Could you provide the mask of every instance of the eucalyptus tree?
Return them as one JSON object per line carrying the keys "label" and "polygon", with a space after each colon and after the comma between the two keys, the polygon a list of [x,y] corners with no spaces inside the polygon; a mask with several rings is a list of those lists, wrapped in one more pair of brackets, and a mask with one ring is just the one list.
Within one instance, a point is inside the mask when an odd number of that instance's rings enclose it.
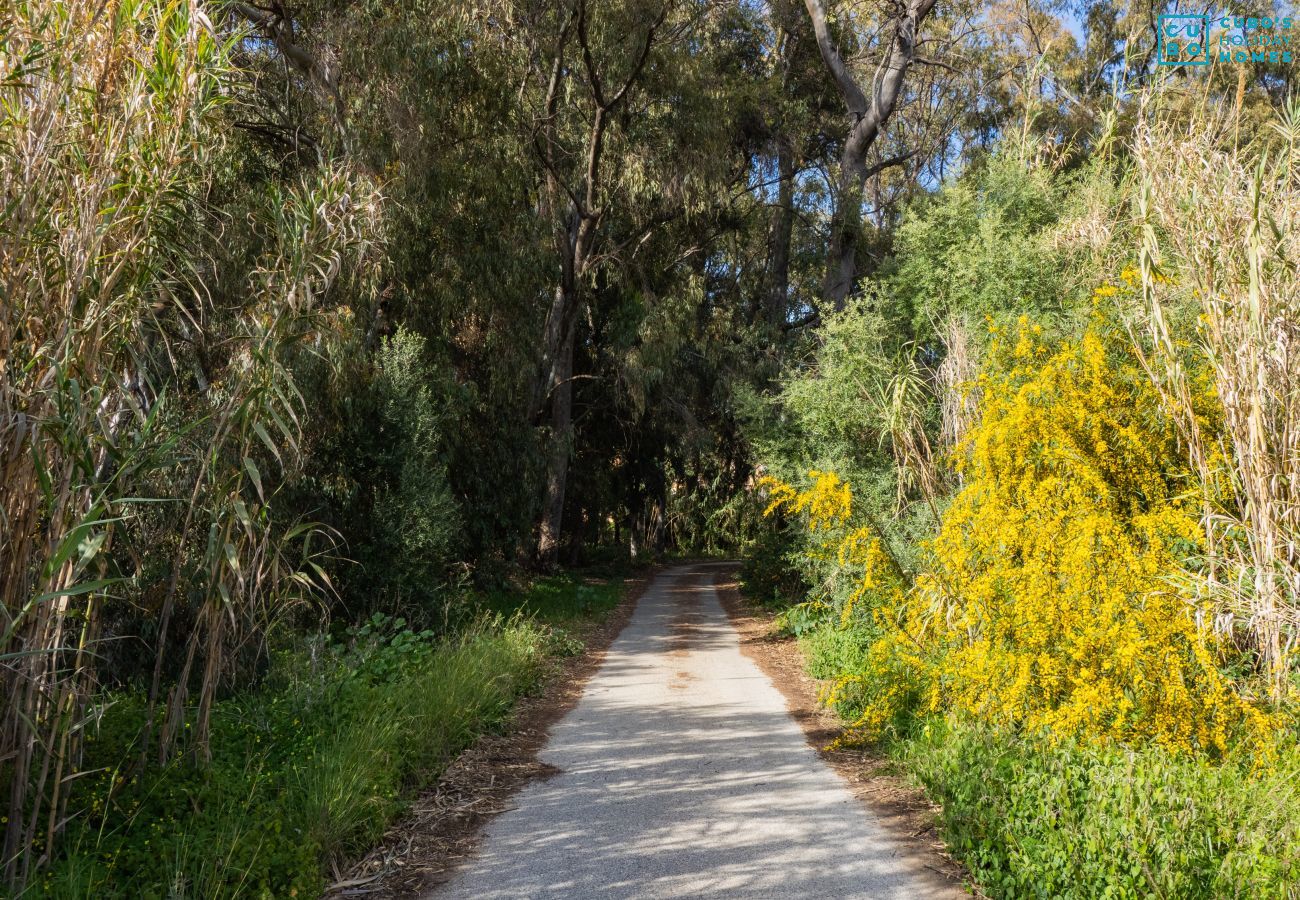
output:
{"label": "eucalyptus tree", "polygon": [[[1020,89],[1015,83],[1030,80],[1043,54],[1052,51],[1061,59],[1071,59],[1075,45],[1053,3],[973,3],[962,0],[940,4],[932,0],[839,0],[804,0],[826,71],[848,114],[847,130],[841,132],[834,184],[822,300],[838,311],[855,291],[861,270],[864,207],[874,210],[876,229],[886,233],[895,225],[904,201],[938,184],[1012,125]],[[1015,21],[1017,30],[1009,31],[1006,22]],[[1053,92],[1044,86],[1039,97]]]}
{"label": "eucalyptus tree", "polygon": [[837,310],[843,309],[857,278],[857,242],[866,180],[890,167],[902,164],[917,151],[909,151],[868,164],[868,155],[893,114],[903,90],[907,73],[916,61],[923,38],[920,29],[934,8],[935,0],[909,0],[884,13],[882,22],[874,23],[875,40],[883,57],[864,90],[861,79],[851,71],[832,36],[822,0],[805,0],[820,52],[852,120],[839,157],[838,197],[831,222],[824,296]]}
{"label": "eucalyptus tree", "polygon": [[762,87],[761,132],[766,144],[761,151],[762,179],[757,194],[770,209],[764,249],[764,280],[753,308],[777,333],[789,324],[788,316],[808,304],[812,293],[801,288],[797,271],[800,221],[802,217],[801,185],[817,171],[828,169],[833,157],[833,135],[837,130],[839,100],[832,85],[827,83],[814,36],[801,0],[775,0],[767,5],[765,20],[764,70],[754,74]]}
{"label": "eucalyptus tree", "polygon": [[592,288],[597,273],[641,253],[654,232],[688,210],[707,160],[699,137],[710,130],[686,114],[692,69],[701,65],[701,30],[722,5],[682,0],[576,0],[564,3],[520,2],[494,4],[486,23],[517,65],[518,104],[513,122],[530,149],[538,186],[535,211],[550,232],[551,278],[537,344],[537,360],[525,413],[543,435],[545,471],[537,529],[536,560],[543,566],[554,565],[560,545],[570,464],[574,449],[574,361],[581,319],[592,319]]}
{"label": "eucalyptus tree", "polygon": [[[575,0],[572,6],[558,10],[557,32],[550,47],[542,49],[545,68],[534,70],[546,79],[533,138],[537,159],[544,172],[543,214],[552,224],[559,272],[541,339],[540,365],[534,385],[530,412],[536,419],[549,407],[549,446],[547,450],[546,484],[538,530],[537,555],[542,566],[554,565],[558,551],[571,447],[574,342],[584,283],[596,258],[597,235],[616,187],[606,155],[609,128],[637,85],[661,35],[672,6],[665,2],[652,9],[638,3],[614,10],[603,10],[589,0]],[[573,144],[570,124],[561,120],[562,100],[587,123]],[[638,29],[633,23],[644,16],[648,20]]]}

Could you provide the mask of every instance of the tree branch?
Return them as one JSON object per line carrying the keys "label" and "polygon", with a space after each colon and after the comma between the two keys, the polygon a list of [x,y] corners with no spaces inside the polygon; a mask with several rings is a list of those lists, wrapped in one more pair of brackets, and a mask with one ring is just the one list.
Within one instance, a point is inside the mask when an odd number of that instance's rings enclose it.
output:
{"label": "tree branch", "polygon": [[345,125],[343,101],[338,88],[336,75],[318,59],[295,41],[291,22],[277,3],[269,10],[238,1],[233,6],[234,11],[261,29],[285,58],[293,65],[326,90],[334,101],[336,122],[341,130]]}
{"label": "tree branch", "polygon": [[868,179],[888,169],[902,164],[917,155],[919,149],[914,149],[888,158],[872,165],[865,170],[864,179]]}
{"label": "tree branch", "polygon": [[850,113],[857,117],[865,115],[868,110],[868,100],[850,73],[831,39],[822,0],[805,0],[805,4],[813,23],[816,40],[823,59],[833,78]]}

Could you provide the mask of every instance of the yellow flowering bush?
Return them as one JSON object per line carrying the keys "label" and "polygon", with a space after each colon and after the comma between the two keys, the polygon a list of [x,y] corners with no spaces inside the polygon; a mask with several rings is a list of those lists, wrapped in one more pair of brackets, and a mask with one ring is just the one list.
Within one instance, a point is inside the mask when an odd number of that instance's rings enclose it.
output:
{"label": "yellow flowering bush", "polygon": [[764,514],[769,515],[783,508],[795,515],[807,513],[810,528],[815,531],[827,529],[847,522],[851,514],[851,488],[834,473],[812,470],[808,474],[813,483],[807,490],[799,491],[771,476],[765,476],[759,480],[759,486],[769,492],[769,501]]}
{"label": "yellow flowering bush", "polygon": [[[871,615],[884,634],[870,649],[866,670],[843,678],[835,691],[867,683],[871,691],[855,731],[870,738],[900,713],[900,704],[958,711],[988,722],[1063,737],[1157,744],[1175,750],[1222,754],[1237,740],[1263,745],[1276,723],[1242,695],[1219,668],[1224,653],[1186,587],[1186,564],[1203,542],[1196,497],[1174,434],[1149,384],[1095,324],[1080,342],[1050,348],[1024,321],[1009,341],[998,334],[979,387],[984,401],[981,419],[955,454],[964,481],[927,550],[928,566],[910,585],[888,567],[877,538],[859,528],[839,539],[841,559],[863,567],[862,589],[875,597]],[[811,530],[851,521],[852,492],[832,474],[817,473],[808,491],[773,483],[770,507],[807,513]]]}

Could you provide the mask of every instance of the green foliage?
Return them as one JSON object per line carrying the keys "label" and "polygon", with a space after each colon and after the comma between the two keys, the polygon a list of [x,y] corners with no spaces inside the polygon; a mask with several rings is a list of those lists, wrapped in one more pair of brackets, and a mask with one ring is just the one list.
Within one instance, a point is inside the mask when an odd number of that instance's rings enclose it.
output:
{"label": "green foliage", "polygon": [[[937,430],[937,406],[914,365],[913,350],[890,337],[887,322],[875,299],[867,298],[826,319],[812,359],[790,372],[777,399],[750,420],[755,452],[775,479],[799,484],[810,471],[834,471],[855,485],[853,521],[844,528],[868,527],[883,538],[888,552],[906,572],[919,565],[919,544],[933,529],[946,498],[933,493],[940,468],[925,433]],[[748,554],[742,576],[752,595],[766,602],[777,596],[791,603],[806,597],[840,610],[856,586],[835,556],[818,552],[819,538],[777,516],[774,532],[758,541]]]}
{"label": "green foliage", "polygon": [[134,764],[146,705],[137,693],[106,698],[87,743],[89,775],[76,786],[90,813],[70,828],[64,854],[28,894],[64,898],[261,897],[314,896],[322,889],[326,862],[352,859],[378,840],[411,793],[437,776],[454,755],[501,719],[518,695],[534,688],[548,657],[581,651],[582,643],[558,626],[601,617],[616,605],[622,593],[621,583],[546,578],[521,594],[501,592],[485,599],[488,612],[454,638],[440,638],[433,630],[414,631],[405,620],[377,613],[333,639],[320,635],[276,654],[261,690],[219,701],[213,714],[213,761],[204,769],[183,761],[141,771]]}
{"label": "green foliage", "polygon": [[[1268,721],[1262,744],[1243,745],[1223,759],[1172,750],[1143,739],[1075,741],[1063,729],[1039,736],[974,721],[995,699],[975,688],[960,713],[933,698],[978,680],[984,661],[965,661],[923,692],[902,659],[928,659],[926,640],[945,628],[983,633],[957,618],[961,605],[1006,602],[1009,621],[1044,622],[1035,602],[1058,616],[1078,609],[1062,600],[1069,578],[1100,568],[1115,541],[1085,547],[1060,578],[1046,580],[1040,596],[1006,594],[1033,561],[1008,551],[1026,532],[1067,515],[1070,499],[1061,489],[1043,494],[1043,509],[1026,524],[980,503],[973,518],[941,497],[927,516],[888,515],[907,461],[897,452],[899,430],[887,423],[880,385],[897,378],[908,355],[923,362],[931,393],[920,398],[922,429],[937,444],[977,432],[949,426],[957,380],[945,380],[944,367],[955,348],[940,324],[946,319],[995,324],[1026,312],[1057,338],[1078,339],[1092,306],[1086,284],[1100,301],[1129,294],[1105,276],[1117,192],[1103,168],[1085,168],[1071,178],[998,157],[909,210],[895,240],[896,257],[860,305],[828,320],[808,362],[786,373],[776,416],[760,421],[759,455],[780,479],[839,466],[868,505],[862,523],[847,520],[806,537],[807,562],[792,559],[788,547],[746,565],[778,581],[783,560],[811,585],[777,620],[799,639],[811,675],[834,682],[823,699],[850,722],[889,702],[875,735],[942,807],[940,818],[948,848],[969,867],[982,892],[999,897],[1294,897],[1300,880],[1300,755],[1294,731],[1274,732],[1285,711]],[[915,605],[912,619],[866,592],[845,617],[843,598],[860,573],[840,555],[816,552],[860,524],[871,529],[914,576],[917,549],[952,550],[934,541],[935,518],[946,510],[957,524],[950,536],[988,544],[984,559],[1005,567],[980,596],[977,579],[942,577],[952,602]],[[992,441],[1012,454],[996,485],[1021,504],[1032,486],[1025,473],[1075,425],[1095,428],[1109,414],[1134,417],[1124,436],[1151,429],[1161,415],[1152,404],[1104,402],[1106,397],[1152,376],[1121,353],[1128,367],[1090,366],[1105,376],[1092,384],[1078,371],[1061,381],[1069,390],[1088,391],[1103,412],[1089,416],[1081,399],[1044,420],[1040,438],[1020,447],[1003,430]],[[971,409],[988,414],[1008,402],[1043,403],[1041,384],[1011,392],[968,371],[966,384],[977,394]],[[1136,609],[1154,618],[1172,596],[1168,583],[1183,585],[1201,573],[1166,568]],[[1180,443],[1156,475],[1176,482],[1171,497],[1194,495]],[[1149,515],[1161,493],[1145,485],[1119,493]],[[965,468],[942,479],[947,492],[964,479],[968,492],[979,473],[967,455]],[[1094,515],[1101,478],[1091,480],[1079,508]],[[966,350],[975,358],[989,353],[982,326]],[[1197,416],[1216,394],[1201,391],[1186,409]],[[1075,665],[1113,669],[1094,654],[1075,657]],[[1111,473],[1125,484],[1140,475],[1131,464]],[[1173,635],[1151,641],[1159,653],[1179,645]],[[1176,696],[1184,678],[1176,673],[1160,696]],[[1065,552],[1060,539],[1039,542],[1048,555]],[[1088,441],[1098,455],[1118,445],[1109,435],[1108,442]],[[1183,600],[1175,601],[1170,621],[1184,622]],[[1067,632],[1082,635],[1097,620],[1086,618]],[[1250,693],[1246,676],[1234,670],[1235,685]],[[1042,655],[1019,670],[1027,681]],[[1173,671],[1158,665],[1147,682]],[[1133,628],[1105,645],[1122,646]],[[888,625],[896,652],[881,637]],[[1197,422],[1208,431],[1213,412]],[[1139,727],[1158,724],[1143,713]],[[1120,702],[1141,702],[1130,690]]]}
{"label": "green foliage", "polygon": [[1054,320],[1067,326],[1076,314],[1073,304],[1078,298],[1070,279],[1070,255],[1051,237],[1067,208],[1070,184],[1045,167],[1028,164],[1014,156],[996,155],[942,190],[917,202],[903,219],[896,236],[894,260],[882,277],[888,294],[911,319],[912,328],[920,335],[931,334],[946,317],[956,314],[979,326],[987,319],[1004,323],[1026,313],[1040,320]]}
{"label": "green foliage", "polygon": [[484,608],[490,612],[502,615],[519,614],[540,622],[561,626],[596,617],[603,617],[617,605],[622,596],[622,583],[619,579],[599,580],[570,573],[538,578],[522,593],[503,590],[492,591],[485,594],[482,601]]}
{"label": "green foliage", "polygon": [[[818,679],[833,679],[846,672],[863,671],[868,648],[879,636],[878,630],[856,622],[846,627],[839,624],[838,620],[828,621],[825,616],[818,617],[809,616],[810,622],[802,627],[791,629],[801,635],[800,646],[804,654],[809,674]],[[861,712],[848,707],[837,707],[844,718],[855,718],[854,712]],[[793,609],[785,614],[786,621],[791,621]]]}
{"label": "green foliage", "polygon": [[[872,656],[872,648],[886,634],[870,613],[878,605],[876,596],[863,596],[854,608],[855,614],[848,623],[842,623],[839,616],[809,615],[800,636],[800,643],[809,673],[814,677],[832,682],[823,694],[823,701],[847,722],[857,722],[872,712],[880,697],[888,695],[892,700],[887,714],[876,722],[879,733],[890,740],[905,740],[921,728],[916,713],[923,699],[921,692],[907,682],[907,672],[893,660],[884,666]],[[783,615],[788,623],[801,607],[794,607]],[[858,739],[846,734],[845,743],[853,743]]]}
{"label": "green foliage", "polygon": [[[518,578],[547,495],[568,562],[670,552],[723,554],[754,543],[745,583],[767,601],[815,600],[785,614],[823,672],[854,667],[871,638],[872,596],[841,624],[852,578],[786,523],[760,524],[755,461],[789,483],[816,469],[839,472],[856,486],[855,527],[879,534],[890,558],[909,575],[956,479],[943,462],[969,416],[956,349],[978,364],[985,319],[1028,312],[1068,332],[1078,318],[1080,260],[1108,236],[1112,180],[1081,157],[1130,125],[1099,110],[1105,75],[1130,71],[1114,45],[1150,24],[1110,3],[1090,10],[1087,48],[1078,54],[1055,4],[1029,4],[1019,25],[961,3],[928,19],[926,43],[964,48],[960,66],[918,65],[873,155],[898,161],[871,178],[871,218],[856,244],[874,279],[841,314],[818,308],[836,156],[843,147],[843,107],[798,3],[518,3],[513,0],[272,5],[127,0],[112,6],[20,0],[0,20],[4,218],[0,250],[0,602],[5,618],[0,786],[11,799],[0,876],[18,886],[55,858],[50,890],[67,896],[302,895],[319,887],[320,857],[358,852],[400,805],[397,798],[530,683],[539,652],[577,652],[578,642],[557,629],[611,609],[618,588],[564,577],[536,582],[525,605],[534,622],[469,626],[480,613],[517,613],[516,594],[466,592]],[[881,49],[889,4],[868,5],[832,25],[859,62]],[[1244,144],[1269,98],[1233,82]],[[962,178],[909,207],[913,199],[951,162],[968,167]],[[1017,154],[985,155],[1023,113]],[[876,688],[859,681],[833,700],[849,712]],[[1070,179],[1026,159],[1037,155],[1075,168]],[[328,610],[339,640],[312,639]],[[1047,45],[1037,70],[1021,47]],[[268,660],[277,640],[297,647]]]}
{"label": "green foliage", "polygon": [[850,305],[844,312],[829,316],[820,330],[818,344],[812,363],[795,370],[785,381],[780,396],[781,407],[793,419],[789,432],[801,439],[803,454],[810,462],[819,457],[855,462],[858,469],[885,458],[883,442],[887,434],[880,396],[895,367],[893,358],[906,351],[880,298],[870,296]]}
{"label": "green foliage", "polygon": [[797,602],[805,596],[810,586],[798,564],[803,558],[801,532],[793,529],[768,528],[762,531],[743,559],[739,574],[742,587],[748,596],[762,603],[781,606]]}
{"label": "green foliage", "polygon": [[305,478],[293,485],[295,501],[305,515],[323,521],[342,537],[349,559],[336,563],[334,579],[347,612],[353,617],[377,610],[414,616],[427,623],[437,618],[449,579],[449,568],[462,549],[460,537],[462,516],[448,484],[445,461],[445,420],[438,392],[444,378],[429,358],[424,338],[401,328],[378,348],[372,367],[330,382],[321,362],[312,358],[304,363],[316,378],[316,394],[323,401],[315,405],[312,426],[318,440]]}
{"label": "green foliage", "polygon": [[1153,748],[1138,750],[1033,741],[1012,733],[932,718],[915,738],[896,747],[896,753],[942,807],[941,819],[946,845],[969,866],[984,892],[1000,897],[1119,898],[1171,897],[1188,898],[1280,898],[1293,896],[1300,874],[1300,753],[1293,745],[1268,772],[1253,771],[1248,764],[1218,764]]}
{"label": "green foliage", "polygon": [[[915,448],[917,436],[937,430],[938,410],[912,368],[914,349],[891,337],[891,326],[878,298],[868,297],[849,305],[844,312],[826,317],[812,358],[789,372],[777,397],[764,409],[750,412],[751,440],[770,474],[782,481],[801,482],[810,470],[834,471],[855,485],[855,516],[887,539],[890,553],[907,569],[916,566],[918,542],[933,529],[941,496],[928,501],[914,488],[918,468],[926,468],[925,478],[933,480],[937,462],[929,451],[921,459],[905,454],[902,447]],[[809,547],[807,536],[797,529],[780,538],[767,539],[784,546],[780,556],[760,561],[756,552],[748,554],[753,585],[760,579],[782,586],[791,600],[796,582],[780,575],[778,569],[796,569],[801,580],[813,586],[813,598],[838,606],[852,590],[851,579],[840,578],[838,561],[803,552]],[[910,384],[899,405],[895,389],[902,383]],[[768,590],[755,594],[767,599]],[[759,574],[758,568],[774,569]]]}
{"label": "green foliage", "polygon": [[400,596],[410,596],[437,579],[456,554],[459,520],[440,456],[442,424],[432,395],[437,379],[424,359],[424,341],[401,329],[383,347],[378,360],[380,372],[372,387],[376,420],[371,432],[376,441],[376,467],[383,474],[368,486],[375,491],[374,501],[376,533],[394,544],[384,548],[388,560],[374,560],[367,569],[390,560],[394,565],[395,589]]}

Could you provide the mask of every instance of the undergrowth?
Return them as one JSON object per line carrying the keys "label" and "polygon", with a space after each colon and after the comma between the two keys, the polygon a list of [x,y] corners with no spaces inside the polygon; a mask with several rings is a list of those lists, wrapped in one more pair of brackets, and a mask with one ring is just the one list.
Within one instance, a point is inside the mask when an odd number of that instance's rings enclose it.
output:
{"label": "undergrowth", "polygon": [[1293,741],[1271,770],[1260,772],[1243,759],[1222,763],[1153,746],[1137,749],[1035,739],[965,721],[937,717],[927,720],[914,736],[894,743],[892,752],[942,807],[940,819],[947,847],[967,864],[978,883],[990,896],[1080,898],[1284,898],[1300,896],[1300,754]]}
{"label": "undergrowth", "polygon": [[586,584],[570,575],[540,580],[523,593],[502,592],[482,598],[483,615],[450,639],[380,614],[334,638],[321,635],[276,654],[259,690],[219,701],[213,713],[214,758],[206,770],[181,759],[164,768],[137,769],[146,704],[138,693],[105,698],[87,740],[90,773],[78,787],[90,812],[71,824],[64,852],[25,895],[63,898],[308,897],[321,893],[329,863],[344,863],[373,845],[415,792],[435,779],[459,751],[501,722],[518,696],[536,688],[550,657],[581,652],[577,623],[603,616],[618,603],[622,586],[616,581]]}
{"label": "undergrowth", "polygon": [[[986,895],[1000,897],[1300,897],[1300,759],[1294,703],[1269,703],[1262,678],[1270,672],[1245,640],[1213,627],[1215,609],[1196,580],[1204,576],[1207,540],[1197,520],[1207,489],[1198,494],[1177,436],[1121,335],[1098,315],[1079,339],[1048,343],[1031,324],[1022,320],[1011,343],[992,342],[979,377],[981,412],[952,455],[959,480],[931,538],[919,545],[919,570],[891,553],[887,534],[857,503],[857,486],[833,472],[813,470],[795,484],[767,477],[768,510],[804,536],[802,570],[818,573],[818,587],[778,616],[779,627],[799,638],[811,674],[828,682],[823,698],[850,726],[837,743],[875,743],[938,802],[944,841]],[[1188,400],[1205,434],[1215,427],[1215,393],[1207,389]],[[1096,294],[1103,301],[1125,289],[1105,284]]]}
{"label": "undergrowth", "polygon": [[[1224,761],[1152,745],[1136,747],[1031,734],[948,713],[894,717],[878,734],[875,746],[940,806],[939,823],[948,851],[965,863],[982,892],[993,897],[1112,898],[1292,898],[1300,896],[1300,748],[1292,736],[1266,769],[1243,754]],[[880,633],[862,621],[845,626],[825,616],[798,629],[799,641],[809,675],[832,683],[846,672],[861,672]],[[826,695],[845,722],[856,722],[874,699],[868,686]],[[788,633],[794,631],[788,615],[778,619]]]}

